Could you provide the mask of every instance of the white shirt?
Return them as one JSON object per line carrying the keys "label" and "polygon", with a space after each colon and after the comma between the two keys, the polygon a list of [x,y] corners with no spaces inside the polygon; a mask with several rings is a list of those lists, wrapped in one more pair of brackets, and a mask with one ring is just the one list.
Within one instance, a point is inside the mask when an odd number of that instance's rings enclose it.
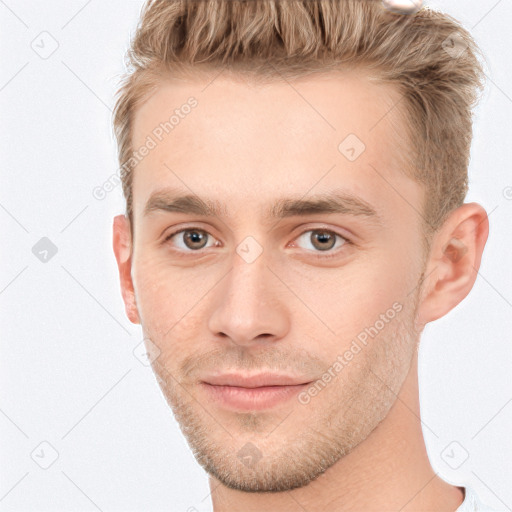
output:
{"label": "white shirt", "polygon": [[482,503],[472,488],[466,486],[462,488],[465,490],[465,498],[463,502],[457,509],[455,512],[496,512],[495,510],[490,508]]}

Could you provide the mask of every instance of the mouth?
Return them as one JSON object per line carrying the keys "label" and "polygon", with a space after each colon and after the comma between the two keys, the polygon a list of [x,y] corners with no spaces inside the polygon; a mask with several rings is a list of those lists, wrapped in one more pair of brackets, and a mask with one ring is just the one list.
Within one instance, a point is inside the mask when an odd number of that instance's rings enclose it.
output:
{"label": "mouth", "polygon": [[200,382],[201,387],[210,399],[217,405],[225,408],[237,410],[255,410],[270,409],[291,399],[313,382],[311,379],[294,377],[285,375],[267,374],[254,375],[226,374],[209,377]]}

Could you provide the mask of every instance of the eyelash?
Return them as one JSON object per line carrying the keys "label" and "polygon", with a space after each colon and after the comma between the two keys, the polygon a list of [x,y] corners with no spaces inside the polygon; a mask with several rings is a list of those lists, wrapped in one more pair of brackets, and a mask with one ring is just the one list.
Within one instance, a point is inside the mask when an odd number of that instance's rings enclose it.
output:
{"label": "eyelash", "polygon": [[[294,240],[299,238],[306,233],[311,232],[327,232],[337,237],[342,239],[344,243],[341,247],[334,251],[328,254],[323,255],[321,254],[314,254],[313,256],[320,259],[328,259],[339,256],[339,254],[343,249],[344,245],[353,245],[353,242],[349,239],[341,234],[329,229],[319,228],[315,228],[306,230],[300,233]],[[187,227],[174,232],[165,237],[163,244],[167,243],[174,236],[184,232],[191,231],[189,232],[198,231],[204,233],[211,237],[209,233],[203,229],[198,227]],[[186,252],[196,252],[200,253],[201,249],[195,251],[191,250]],[[322,251],[312,251],[319,253]],[[177,250],[180,252],[182,250]]]}

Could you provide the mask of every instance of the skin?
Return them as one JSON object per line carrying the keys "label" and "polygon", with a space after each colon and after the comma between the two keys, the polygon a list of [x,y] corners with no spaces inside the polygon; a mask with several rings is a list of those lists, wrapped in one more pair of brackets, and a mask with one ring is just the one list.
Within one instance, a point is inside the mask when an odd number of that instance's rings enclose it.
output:
{"label": "skin", "polygon": [[[400,156],[408,149],[398,111],[389,109],[400,97],[392,87],[370,82],[362,73],[328,74],[290,82],[281,81],[262,87],[222,74],[213,81],[202,78],[162,80],[157,91],[137,110],[133,127],[133,146],[137,149],[170,112],[194,96],[199,104],[137,166],[134,176],[134,241],[125,215],[114,218],[113,242],[127,315],[131,322],[141,324],[144,335],[160,351],[152,366],[160,387],[199,463],[208,471],[214,512],[275,510],[376,511],[454,511],[464,500],[463,490],[441,480],[430,466],[421,429],[416,350],[425,324],[443,316],[463,300],[473,286],[488,233],[487,212],[474,202],[454,210],[434,236],[429,254],[422,252],[421,206],[425,189],[402,172]],[[231,411],[210,400],[198,384],[201,378],[216,371],[251,373],[267,370],[318,380],[364,329],[372,326],[397,302],[402,308],[306,405],[294,398],[266,411]],[[370,203],[381,218],[379,226],[360,215],[312,213],[269,222],[262,213],[279,198],[307,197],[342,188]],[[221,202],[226,211],[214,218],[161,210],[144,216],[144,207],[152,192],[166,187]],[[315,230],[331,230],[353,241],[322,252],[310,239]],[[338,151],[338,145],[351,132],[365,142],[366,150],[352,163]],[[207,231],[207,247],[197,250],[179,234],[164,243],[165,236],[185,227]],[[253,236],[264,251],[250,264],[235,251],[247,236]],[[236,453],[250,441],[262,456],[251,468],[243,463]]]}

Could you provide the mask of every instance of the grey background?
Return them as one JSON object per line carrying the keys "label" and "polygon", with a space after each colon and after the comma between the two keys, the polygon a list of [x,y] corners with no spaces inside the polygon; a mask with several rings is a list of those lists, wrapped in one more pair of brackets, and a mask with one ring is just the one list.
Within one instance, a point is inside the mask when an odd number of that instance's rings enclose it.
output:
{"label": "grey background", "polygon": [[[125,317],[111,241],[112,216],[124,211],[120,185],[100,200],[93,196],[94,187],[102,186],[117,171],[116,152],[110,125],[114,91],[123,67],[123,57],[143,1],[109,0],[73,0],[48,2],[0,0],[1,45],[0,94],[1,166],[4,183],[0,190],[1,255],[0,298],[1,325],[0,398],[0,511],[162,511],[211,510],[207,478],[191,454],[149,368],[133,355],[142,340],[140,327],[132,325]],[[512,177],[510,166],[512,99],[511,21],[512,5],[508,0],[440,0],[426,3],[450,13],[471,30],[487,57],[488,86],[476,115],[468,201],[478,201],[488,210],[491,230],[479,276],[472,292],[455,310],[425,329],[420,352],[420,386],[425,438],[434,470],[451,483],[471,485],[485,502],[499,510],[512,510],[512,378],[512,306],[511,259]]]}

